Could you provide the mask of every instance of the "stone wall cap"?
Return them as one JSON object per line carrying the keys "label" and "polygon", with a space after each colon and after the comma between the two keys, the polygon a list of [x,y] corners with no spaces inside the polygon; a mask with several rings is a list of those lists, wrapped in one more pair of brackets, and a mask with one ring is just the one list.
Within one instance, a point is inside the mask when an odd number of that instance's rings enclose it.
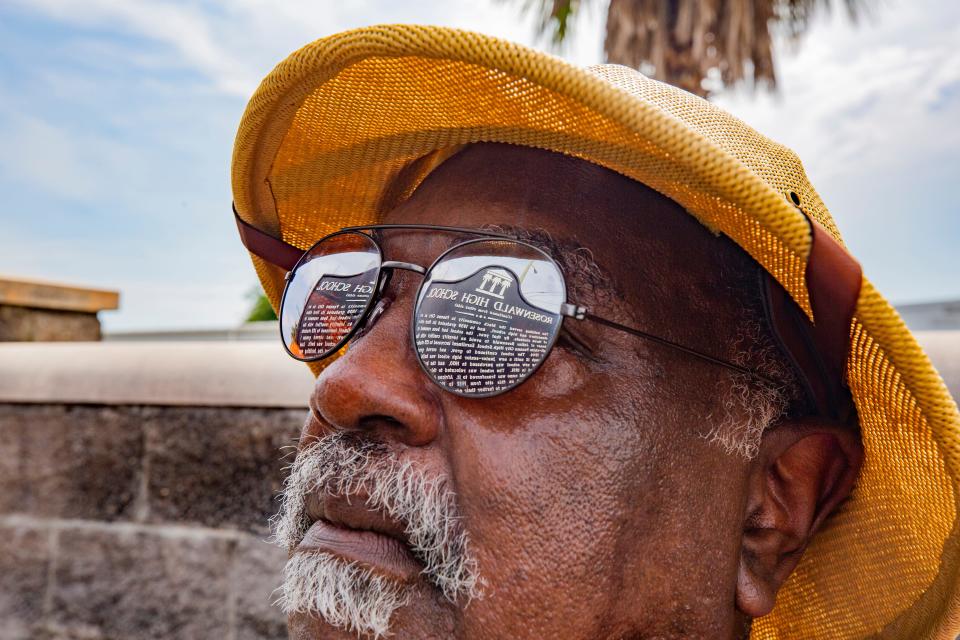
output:
{"label": "stone wall cap", "polygon": [[[95,404],[119,405],[280,407],[305,408],[315,380],[306,366],[291,359],[276,341],[186,342],[0,343],[0,403]],[[955,398],[960,396],[960,331],[926,331],[915,334],[946,382]]]}
{"label": "stone wall cap", "polygon": [[257,407],[305,408],[315,380],[306,366],[291,359],[277,342],[121,342],[24,343],[0,343],[0,403],[91,404],[124,405]]}
{"label": "stone wall cap", "polygon": [[119,308],[119,292],[110,290],[91,288],[44,281],[10,277],[0,275],[0,304],[36,308],[92,313],[104,310],[112,310]]}
{"label": "stone wall cap", "polygon": [[930,331],[915,331],[914,334],[924,350],[928,355],[947,385],[955,401],[960,401],[960,330],[932,330]]}

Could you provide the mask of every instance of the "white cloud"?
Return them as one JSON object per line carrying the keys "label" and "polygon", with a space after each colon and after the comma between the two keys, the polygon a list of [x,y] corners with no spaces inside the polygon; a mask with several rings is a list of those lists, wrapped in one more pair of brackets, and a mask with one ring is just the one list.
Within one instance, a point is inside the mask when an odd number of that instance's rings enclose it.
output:
{"label": "white cloud", "polygon": [[[181,63],[207,76],[218,89],[232,95],[249,96],[265,73],[290,52],[312,40],[344,30],[370,24],[398,22],[449,25],[488,33],[533,45],[535,16],[523,10],[523,3],[500,0],[449,0],[442,2],[389,2],[385,0],[356,0],[349,2],[302,0],[273,1],[261,0],[234,0],[208,4],[163,2],[159,0],[15,0],[25,9],[79,27],[105,27],[167,45],[178,55]],[[600,61],[602,7],[590,2],[577,29],[578,35],[564,53],[581,65]]]}
{"label": "white cloud", "polygon": [[[28,95],[6,94],[0,100],[0,181],[29,187],[35,194],[84,204],[100,221],[87,246],[77,246],[48,210],[30,211],[43,223],[0,236],[0,269],[55,279],[73,278],[95,286],[122,288],[125,308],[104,318],[109,328],[233,325],[248,305],[243,295],[255,278],[229,224],[228,164],[230,139],[246,98],[265,74],[291,51],[314,39],[356,26],[396,22],[440,24],[478,31],[533,45],[536,16],[522,11],[525,0],[450,0],[400,2],[384,0],[235,0],[172,2],[157,0],[6,0],[22,11],[73,27],[65,41],[54,43],[61,56],[83,59],[81,70],[30,59]],[[955,204],[941,205],[939,213],[917,210],[905,224],[894,208],[913,195],[954,202],[953,186],[921,182],[929,165],[956,166],[960,138],[960,4],[943,0],[899,0],[899,4],[879,3],[876,18],[851,28],[841,14],[814,27],[795,52],[779,51],[780,90],[777,95],[723,93],[715,101],[771,137],[798,150],[815,185],[849,237],[868,244],[866,271],[881,285],[889,281],[894,298],[960,296],[959,277],[931,277],[950,270],[950,257],[941,249],[928,255],[921,236],[936,232],[934,217]],[[605,1],[582,2],[587,14],[563,56],[580,65],[601,61]],[[60,104],[68,112],[80,101],[91,121],[36,107]],[[904,254],[903,235],[912,232],[911,262],[892,263],[886,256]],[[160,258],[175,243],[179,258],[171,263]],[[33,228],[45,228],[44,239],[24,237]],[[937,283],[915,293],[910,281]],[[866,226],[869,219],[890,221],[885,227]],[[110,229],[112,220],[124,220],[123,230]],[[66,203],[59,215],[69,217],[74,209]],[[0,216],[14,214],[6,202]],[[136,75],[116,77],[119,68]]]}
{"label": "white cloud", "polygon": [[[728,92],[715,99],[767,134],[796,148],[812,171],[836,179],[871,164],[902,160],[910,155],[872,153],[877,149],[901,148],[905,143],[930,145],[922,151],[942,151],[956,146],[959,128],[928,135],[953,113],[937,114],[934,108],[946,90],[960,82],[960,53],[954,45],[960,38],[960,23],[930,18],[939,12],[960,16],[958,12],[932,0],[881,5],[855,29],[850,26],[843,11],[836,11],[830,20],[821,20],[793,52],[781,41],[779,62],[780,92],[774,96]],[[377,0],[346,2],[235,0],[210,4],[165,2],[158,0],[22,0],[23,6],[70,24],[111,28],[167,45],[181,64],[202,74],[220,91],[240,97],[248,97],[261,77],[290,51],[315,38],[360,25],[387,22],[423,22],[470,28],[533,45],[535,17],[520,0],[456,0],[400,3]],[[605,2],[586,2],[572,42],[563,53],[574,62],[587,65],[600,60]]]}
{"label": "white cloud", "polygon": [[95,192],[97,185],[97,177],[81,159],[80,145],[75,137],[38,118],[23,114],[10,114],[0,119],[0,138],[5,141],[0,156],[0,170],[12,180],[42,189],[56,196],[71,199],[90,197]]}
{"label": "white cloud", "polygon": [[239,60],[220,44],[211,27],[214,16],[204,13],[194,6],[147,0],[23,0],[23,7],[66,23],[84,27],[110,27],[129,34],[140,36],[168,45],[187,63],[215,79],[220,89],[233,93],[245,93],[255,79]]}
{"label": "white cloud", "polygon": [[77,203],[116,203],[119,199],[129,204],[149,192],[148,185],[155,179],[156,171],[151,171],[149,155],[142,149],[108,134],[64,125],[41,116],[11,110],[0,104],[0,138],[5,142],[0,147],[0,178],[18,188],[27,188],[62,201]]}
{"label": "white cloud", "polygon": [[[818,25],[794,55],[782,55],[779,66],[780,88],[778,96],[752,96],[735,92],[719,95],[715,100],[767,135],[797,150],[815,183],[831,190],[853,175],[889,170],[911,164],[919,154],[952,154],[960,142],[960,129],[947,123],[957,120],[956,104],[951,111],[936,112],[935,107],[949,88],[960,83],[960,52],[955,47],[960,38],[960,26],[950,20],[938,21],[935,4],[930,0],[877,9],[876,21],[864,21],[855,29],[836,16],[829,25]],[[927,20],[918,34],[918,14],[925,14]]]}
{"label": "white cloud", "polygon": [[808,175],[830,209],[868,277],[895,302],[960,298],[960,263],[955,259],[956,245],[960,240],[960,223],[950,175],[960,175],[960,126],[960,54],[955,47],[960,38],[960,4],[933,0],[903,0],[898,3],[878,3],[874,17],[852,28],[842,14],[815,26],[794,53],[781,53],[778,66],[780,88],[777,94],[752,97],[743,92],[727,92],[714,100],[769,136],[793,148],[803,160]]}

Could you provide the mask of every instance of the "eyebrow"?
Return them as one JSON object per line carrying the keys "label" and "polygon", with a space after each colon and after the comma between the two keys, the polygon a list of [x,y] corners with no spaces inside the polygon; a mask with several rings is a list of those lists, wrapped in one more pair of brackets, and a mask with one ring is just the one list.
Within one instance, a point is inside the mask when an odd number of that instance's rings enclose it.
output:
{"label": "eyebrow", "polygon": [[598,301],[611,297],[615,300],[622,300],[623,296],[609,270],[599,265],[594,257],[593,251],[573,238],[564,236],[557,238],[544,228],[530,228],[507,224],[485,224],[479,229],[506,234],[534,245],[542,249],[558,263],[572,289],[576,303],[586,295]]}
{"label": "eyebrow", "polygon": [[[437,230],[468,232],[487,232],[503,235],[527,242],[540,248],[556,261],[567,278],[568,294],[573,293],[573,302],[579,303],[587,297],[595,301],[606,301],[611,297],[616,301],[623,301],[623,296],[610,272],[597,264],[590,249],[571,238],[555,239],[545,228],[530,229],[513,225],[502,225],[488,224],[476,229],[449,227],[436,227]],[[242,243],[254,255],[287,271],[287,278],[302,260],[307,251],[264,232],[243,220],[233,204],[233,212]],[[418,225],[373,225],[369,226],[346,227],[340,231],[352,230],[369,232],[377,244],[382,246],[383,237],[381,230],[389,227],[412,228]],[[455,237],[450,239],[448,248],[459,242]],[[419,225],[425,228],[435,228],[435,225]]]}

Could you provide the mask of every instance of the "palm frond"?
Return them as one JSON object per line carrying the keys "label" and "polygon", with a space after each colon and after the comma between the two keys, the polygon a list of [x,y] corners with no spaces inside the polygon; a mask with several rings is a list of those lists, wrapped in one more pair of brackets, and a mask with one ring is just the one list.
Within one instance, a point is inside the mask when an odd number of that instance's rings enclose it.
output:
{"label": "palm frond", "polygon": [[[608,61],[637,68],[650,75],[700,95],[707,95],[704,79],[715,78],[723,85],[746,83],[771,89],[776,87],[774,36],[782,33],[794,41],[806,33],[815,17],[831,10],[835,4],[843,4],[852,22],[867,12],[875,0],[609,0],[604,48]],[[580,8],[580,0],[536,0],[541,14],[541,34],[550,34],[553,43],[562,43],[568,35],[572,23]]]}

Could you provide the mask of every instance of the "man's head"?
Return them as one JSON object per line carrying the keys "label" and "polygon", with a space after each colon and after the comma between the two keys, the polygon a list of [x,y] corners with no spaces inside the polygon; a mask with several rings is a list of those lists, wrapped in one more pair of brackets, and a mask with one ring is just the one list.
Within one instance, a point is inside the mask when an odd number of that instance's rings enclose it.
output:
{"label": "man's head", "polygon": [[[286,597],[294,637],[353,637],[355,630],[392,633],[399,638],[638,638],[741,637],[750,618],[766,614],[816,529],[850,490],[862,457],[859,435],[849,426],[804,416],[797,386],[762,323],[756,264],[730,240],[710,233],[680,206],[644,185],[584,161],[541,150],[503,145],[477,145],[461,152],[436,169],[407,201],[386,215],[385,222],[505,228],[549,249],[564,269],[572,300],[591,306],[599,315],[763,372],[783,384],[768,386],[677,351],[596,324],[565,320],[559,343],[533,377],[508,393],[490,398],[464,398],[441,390],[418,366],[409,327],[419,275],[398,271],[384,295],[389,305],[318,378],[278,533],[284,544],[301,544],[302,516],[331,519],[292,553]],[[451,240],[436,232],[391,229],[381,236],[386,259],[429,265]],[[342,531],[345,523],[365,532]]]}

